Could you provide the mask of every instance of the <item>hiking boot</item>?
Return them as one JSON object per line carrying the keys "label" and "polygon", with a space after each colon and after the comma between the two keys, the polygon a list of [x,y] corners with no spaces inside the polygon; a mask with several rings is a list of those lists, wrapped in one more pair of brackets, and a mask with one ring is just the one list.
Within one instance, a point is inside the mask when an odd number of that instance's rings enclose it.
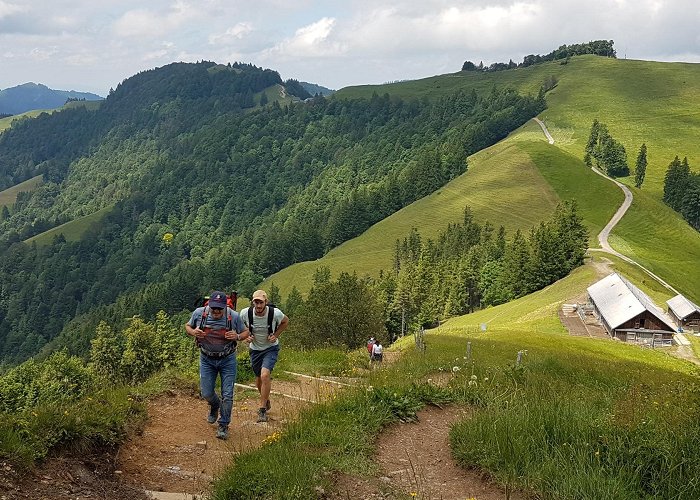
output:
{"label": "hiking boot", "polygon": [[265,407],[266,411],[269,411],[271,408],[271,404],[269,398],[266,402],[266,406]]}
{"label": "hiking boot", "polygon": [[268,421],[268,417],[267,415],[266,408],[259,408],[258,413],[258,417],[257,422],[259,423],[263,423]]}
{"label": "hiking boot", "polygon": [[216,437],[217,439],[226,440],[228,439],[228,427],[226,426],[222,426],[220,425],[217,430]]}
{"label": "hiking boot", "polygon": [[215,423],[217,421],[219,409],[218,407],[211,407],[210,405],[210,411],[207,417],[207,422],[211,424]]}

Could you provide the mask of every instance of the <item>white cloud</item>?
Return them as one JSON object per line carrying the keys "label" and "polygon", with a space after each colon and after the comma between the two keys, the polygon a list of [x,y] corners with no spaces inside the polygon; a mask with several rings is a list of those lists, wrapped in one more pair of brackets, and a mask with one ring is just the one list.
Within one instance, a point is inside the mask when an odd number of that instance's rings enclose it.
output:
{"label": "white cloud", "polygon": [[247,22],[240,22],[228,29],[222,34],[211,34],[208,39],[210,44],[215,45],[224,45],[243,38],[253,32],[253,27],[251,23]]}
{"label": "white cloud", "polygon": [[58,53],[58,46],[48,46],[46,47],[36,47],[30,50],[29,54],[30,58],[38,61],[42,61],[47,60]]}
{"label": "white cloud", "polygon": [[28,9],[26,8],[28,7],[17,4],[10,3],[0,0],[0,19],[10,16],[17,13],[24,12]]}
{"label": "white cloud", "polygon": [[331,36],[337,19],[325,17],[324,18],[296,30],[294,36],[283,40],[272,48],[263,51],[263,58],[270,59],[275,57],[292,58],[325,57],[341,55],[347,50],[343,43],[332,41]]}
{"label": "white cloud", "polygon": [[192,22],[198,17],[198,10],[185,2],[179,0],[168,9],[162,9],[161,11],[150,9],[136,9],[125,12],[113,25],[113,31],[118,36],[140,38],[156,38],[173,32],[187,23]]}

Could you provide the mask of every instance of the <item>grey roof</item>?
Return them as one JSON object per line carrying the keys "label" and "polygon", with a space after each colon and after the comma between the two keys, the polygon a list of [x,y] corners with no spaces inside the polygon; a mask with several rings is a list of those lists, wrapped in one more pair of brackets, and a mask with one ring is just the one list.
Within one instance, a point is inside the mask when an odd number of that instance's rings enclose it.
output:
{"label": "grey roof", "polygon": [[684,319],[692,314],[696,312],[700,312],[700,307],[682,295],[680,294],[668,300],[667,303],[670,310],[680,319]]}
{"label": "grey roof", "polygon": [[617,273],[613,273],[587,288],[587,291],[602,316],[610,328],[614,329],[647,310],[674,331],[676,328],[670,318],[659,308],[653,302],[647,295]]}

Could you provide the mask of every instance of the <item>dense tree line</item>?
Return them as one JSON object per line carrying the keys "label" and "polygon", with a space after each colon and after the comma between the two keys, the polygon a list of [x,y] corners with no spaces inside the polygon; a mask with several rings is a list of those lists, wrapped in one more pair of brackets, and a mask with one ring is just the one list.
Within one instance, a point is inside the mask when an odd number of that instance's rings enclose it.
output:
{"label": "dense tree line", "polygon": [[393,269],[383,273],[378,287],[386,292],[389,331],[393,335],[400,333],[400,324],[434,325],[446,318],[471,312],[477,309],[506,302],[540,289],[569,274],[571,270],[582,264],[588,241],[588,233],[579,216],[574,202],[564,202],[558,206],[551,218],[532,229],[527,236],[518,231],[507,242],[503,226],[496,230],[487,222],[481,224],[475,221],[470,209],[466,207],[462,223],[451,225],[434,240],[423,240],[415,230],[401,242],[397,241]]}
{"label": "dense tree line", "polygon": [[627,156],[625,148],[622,144],[612,137],[608,130],[607,126],[596,119],[592,122],[591,131],[585,149],[584,163],[591,168],[594,159],[596,167],[600,169],[610,177],[621,177],[629,175],[629,167],[627,163]]}
{"label": "dense tree line", "polygon": [[462,71],[484,71],[491,72],[530,66],[536,64],[547,61],[562,60],[567,61],[571,56],[590,54],[606,57],[616,58],[616,53],[613,40],[598,40],[579,44],[563,45],[549,53],[545,55],[535,55],[531,54],[524,57],[523,62],[519,63],[515,63],[512,59],[507,63],[497,62],[485,67],[482,61],[477,65],[470,61],[466,60],[462,67]]}
{"label": "dense tree line", "polygon": [[[36,155],[35,132],[52,138],[51,122],[65,126],[64,140],[55,142],[56,155],[36,158],[23,176],[54,165],[41,188],[22,196],[0,223],[0,357],[14,361],[26,358],[50,341],[84,355],[101,319],[117,329],[136,313],[148,321],[161,309],[170,314],[190,307],[196,298],[211,287],[250,290],[265,276],[297,261],[313,259],[402,207],[435,190],[467,168],[466,156],[499,140],[544,108],[544,97],[519,96],[512,90],[494,88],[487,96],[465,91],[433,102],[404,100],[386,95],[354,100],[317,98],[284,108],[275,102],[261,109],[242,114],[239,96],[279,82],[277,73],[252,67],[203,64],[176,64],[136,75],[114,89],[98,111],[74,110],[40,118],[36,131],[30,122],[5,136],[0,156],[10,177],[19,173],[16,161]],[[21,240],[54,225],[105,209],[110,212],[77,243],[58,237],[51,245],[25,245]],[[241,77],[247,84],[228,80]]]}
{"label": "dense tree line", "polygon": [[688,161],[686,157],[681,161],[677,155],[669,166],[665,175],[663,201],[674,210],[680,213],[689,224],[700,232],[700,173],[691,171]]}

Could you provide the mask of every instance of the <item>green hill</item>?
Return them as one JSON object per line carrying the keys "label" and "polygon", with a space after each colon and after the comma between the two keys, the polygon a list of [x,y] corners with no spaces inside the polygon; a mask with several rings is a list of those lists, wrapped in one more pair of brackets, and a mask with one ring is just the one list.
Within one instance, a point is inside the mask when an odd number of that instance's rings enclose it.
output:
{"label": "green hill", "polygon": [[[637,199],[621,224],[613,231],[610,241],[614,248],[635,258],[695,300],[700,300],[700,234],[660,202],[665,169],[675,155],[688,156],[691,167],[700,171],[700,146],[694,139],[700,132],[700,108],[694,106],[700,93],[700,65],[619,60],[590,56],[573,57],[566,66],[556,62],[492,73],[463,72],[410,82],[347,88],[337,92],[340,97],[356,97],[385,92],[404,97],[435,97],[461,88],[485,91],[495,85],[510,85],[522,92],[534,92],[547,77],[555,77],[559,84],[547,94],[548,108],[541,115],[555,139],[554,146],[548,146],[539,127],[531,121],[499,144],[470,158],[469,171],[450,185],[459,184],[458,194],[440,209],[441,218],[433,217],[435,194],[419,201],[315,262],[297,264],[268,278],[285,291],[293,284],[301,288],[309,287],[312,270],[319,266],[329,266],[333,272],[352,270],[372,274],[387,266],[396,240],[412,226],[429,237],[437,228],[458,219],[465,204],[473,205],[477,218],[514,228],[527,229],[539,221],[559,199],[576,198],[591,232],[592,246],[597,246],[595,236],[622,201],[621,191],[595,179],[581,161],[592,121],[596,119],[608,124],[611,134],[624,144],[628,153],[628,162],[633,163],[640,145],[645,142],[649,151],[649,163],[645,182],[641,190],[633,189]],[[481,193],[488,206],[484,209],[479,207],[479,196],[465,187],[472,178],[475,186],[480,182],[477,178],[499,175],[487,162],[489,155],[498,158],[497,163],[507,169],[514,164],[527,163],[540,181],[523,174],[522,195],[513,197],[510,191],[517,178],[496,180]],[[543,180],[550,188],[542,191]],[[620,179],[630,185],[631,179]]]}
{"label": "green hill", "polygon": [[29,192],[37,188],[42,183],[42,176],[37,176],[0,192],[0,207],[5,206],[10,207],[15,201],[19,192]]}

